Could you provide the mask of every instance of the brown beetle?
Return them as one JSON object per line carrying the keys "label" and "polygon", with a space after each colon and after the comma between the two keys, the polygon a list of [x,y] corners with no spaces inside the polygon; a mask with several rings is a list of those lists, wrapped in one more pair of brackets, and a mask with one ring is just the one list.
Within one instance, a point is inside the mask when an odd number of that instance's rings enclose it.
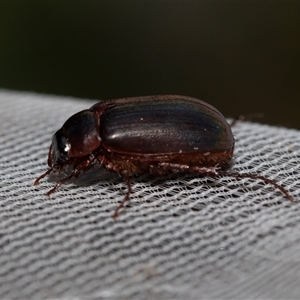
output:
{"label": "brown beetle", "polygon": [[141,173],[149,173],[160,176],[175,172],[190,172],[211,177],[227,176],[234,177],[238,179],[245,178],[259,179],[279,189],[288,199],[293,200],[292,196],[283,187],[272,180],[260,175],[248,173],[240,173],[229,171],[232,161],[234,146],[234,138],[230,126],[224,117],[217,109],[203,101],[191,97],[172,95],[163,96],[151,96],[128,98],[123,98],[97,103],[90,108],[77,113],[69,118],[62,127],[54,134],[49,151],[48,162],[50,169],[35,180],[34,184],[38,184],[41,179],[51,172],[60,173],[65,166],[72,165],[73,169],[72,173],[56,184],[57,185],[46,194],[51,194],[61,185],[73,177],[77,177],[82,171],[86,171],[95,163],[119,174],[127,181],[128,190],[124,199],[112,217],[117,218],[120,210],[128,200],[131,192],[130,176]]}

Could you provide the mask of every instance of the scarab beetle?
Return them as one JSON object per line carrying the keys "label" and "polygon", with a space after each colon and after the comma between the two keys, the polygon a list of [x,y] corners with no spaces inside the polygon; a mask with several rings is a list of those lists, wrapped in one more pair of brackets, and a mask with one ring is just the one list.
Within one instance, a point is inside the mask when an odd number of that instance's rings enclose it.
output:
{"label": "scarab beetle", "polygon": [[89,109],[81,111],[70,117],[58,131],[54,134],[48,156],[48,164],[50,168],[42,175],[35,180],[34,184],[38,184],[41,179],[51,172],[60,173],[65,166],[71,165],[73,169],[70,175],[61,180],[46,195],[52,194],[60,185],[96,164],[118,173],[127,181],[128,190],[124,199],[112,217],[117,218],[120,210],[129,199],[131,191],[130,176],[142,173],[149,173],[160,176],[176,172],[190,172],[211,177],[227,176],[234,177],[238,179],[247,178],[259,179],[279,189],[288,199],[293,200],[292,196],[283,187],[272,180],[258,174],[230,172],[235,142],[231,128],[224,117],[217,109],[201,100],[185,96],[170,95],[123,98],[101,102],[94,105]]}

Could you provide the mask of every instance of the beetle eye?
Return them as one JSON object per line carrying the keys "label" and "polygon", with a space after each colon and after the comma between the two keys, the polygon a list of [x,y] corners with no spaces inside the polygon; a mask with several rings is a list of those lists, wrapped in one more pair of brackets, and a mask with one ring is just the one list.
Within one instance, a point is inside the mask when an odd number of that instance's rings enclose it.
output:
{"label": "beetle eye", "polygon": [[66,138],[64,137],[63,136],[61,142],[62,142],[59,146],[60,153],[67,155],[69,152],[71,148],[71,145],[68,143]]}
{"label": "beetle eye", "polygon": [[54,135],[52,139],[52,142],[49,154],[48,165],[53,168],[55,168],[63,162],[64,162],[68,161],[69,157],[69,152],[71,148],[70,144],[63,134],[61,133],[61,129],[54,134]]}
{"label": "beetle eye", "polygon": [[66,156],[67,156],[71,148],[70,142],[69,144],[67,140],[64,136],[60,135],[57,138],[57,146],[60,154]]}

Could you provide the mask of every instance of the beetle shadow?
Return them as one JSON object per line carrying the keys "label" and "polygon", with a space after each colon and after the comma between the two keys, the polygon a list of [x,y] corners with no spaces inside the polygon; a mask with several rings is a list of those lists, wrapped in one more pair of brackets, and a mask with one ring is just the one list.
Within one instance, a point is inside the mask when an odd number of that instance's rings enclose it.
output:
{"label": "beetle shadow", "polygon": [[[264,193],[272,192],[273,188],[261,182],[257,182],[248,187],[249,183],[243,183],[238,180],[233,180],[229,177],[227,178],[228,182],[218,180],[227,176],[226,175],[219,178],[211,178],[204,175],[185,173],[175,173],[162,176],[157,176],[150,174],[143,174],[130,177],[130,182],[132,191],[130,194],[130,199],[134,199],[145,202],[152,203],[159,199],[160,200],[174,203],[174,205],[184,205],[183,199],[186,199],[186,205],[190,205],[190,201],[195,201],[195,210],[199,211],[205,207],[209,203],[217,204],[226,203],[230,200],[236,201],[236,199],[241,198],[245,191],[259,192],[263,189]],[[96,166],[94,166],[86,172],[81,172],[78,178],[73,178],[60,186],[58,190],[63,190],[65,185],[73,184],[75,187],[87,187],[106,186],[105,191],[109,185],[114,191],[118,190],[118,195],[125,195],[128,187],[125,179],[118,174]],[[51,183],[56,184],[69,175],[72,170],[71,167],[65,169],[63,174],[49,174],[46,180]],[[126,206],[130,207],[136,205],[130,200]],[[270,205],[277,204],[273,201]],[[173,201],[178,199],[180,202]]]}
{"label": "beetle shadow", "polygon": [[[105,170],[107,169],[96,167],[98,166],[92,166],[90,169],[85,172],[81,172],[78,177],[73,177],[60,187],[61,190],[66,184],[73,184],[79,187],[87,187],[95,184],[101,182],[111,182],[122,181],[123,179],[116,173]],[[61,174],[57,174],[53,173],[49,174],[46,180],[51,183],[56,184],[71,174],[72,170],[72,169],[71,165],[70,167],[64,169],[64,170]]]}
{"label": "beetle shadow", "polygon": [[[188,183],[190,180],[197,179],[203,179],[203,186],[206,186],[208,188],[213,188],[219,185],[217,178],[211,178],[201,174],[186,173],[182,173],[173,173],[166,175],[158,176],[151,174],[139,174],[130,176],[131,185],[147,187],[162,191],[170,185],[181,187],[183,189],[190,190],[188,189],[194,190],[194,187],[191,188]],[[120,175],[115,172],[106,170],[106,169],[93,166],[88,171],[80,173],[78,177],[73,177],[60,187],[61,190],[65,184],[73,184],[79,187],[87,187],[99,183],[118,183],[123,182],[126,186],[126,180]],[[46,180],[54,184],[58,183],[63,179],[70,175],[72,168],[71,166],[64,170],[61,174],[57,174],[53,173],[49,174]],[[134,193],[132,190],[132,197]]]}

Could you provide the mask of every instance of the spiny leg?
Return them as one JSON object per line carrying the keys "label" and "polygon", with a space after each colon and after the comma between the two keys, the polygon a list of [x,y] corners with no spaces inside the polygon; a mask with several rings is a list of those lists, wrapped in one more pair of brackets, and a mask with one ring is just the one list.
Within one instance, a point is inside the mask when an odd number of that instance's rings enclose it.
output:
{"label": "spiny leg", "polygon": [[201,175],[210,177],[215,178],[219,176],[226,177],[233,177],[237,179],[248,178],[261,180],[267,184],[272,184],[275,188],[280,190],[288,200],[292,201],[295,199],[290,194],[285,188],[274,181],[261,175],[250,173],[240,173],[227,171],[223,171],[219,169],[216,167],[212,167],[210,168],[193,166],[191,167],[187,165],[183,165],[170,163],[162,163],[161,166],[165,169],[175,170],[183,172],[189,172],[201,174]]}
{"label": "spiny leg", "polygon": [[[87,159],[85,159],[78,163],[71,173],[69,176],[67,176],[57,183],[51,190],[47,192],[47,196],[49,196],[53,193],[63,184],[68,181],[73,177],[78,178],[79,175],[81,171],[87,171],[93,164],[95,160],[95,156],[91,156]],[[52,171],[54,169],[50,169],[37,179],[38,180],[42,179],[44,177]]]}
{"label": "spiny leg", "polygon": [[265,177],[261,175],[250,173],[241,173],[231,172],[227,172],[221,171],[223,172],[217,172],[222,176],[226,176],[233,177],[237,179],[248,178],[255,179],[259,179],[268,184],[270,184],[281,191],[289,201],[294,201],[294,199],[292,195],[290,195],[288,191],[282,186],[277,183],[273,180]]}
{"label": "spiny leg", "polygon": [[113,213],[112,217],[115,221],[119,215],[121,209],[125,207],[126,203],[130,201],[130,195],[132,192],[130,176],[122,174],[122,170],[120,169],[118,165],[115,165],[111,164],[110,166],[110,162],[106,159],[105,155],[103,155],[99,154],[96,159],[99,163],[99,166],[102,166],[103,163],[105,166],[109,166],[108,169],[111,169],[122,176],[127,185],[127,191],[122,201],[115,210],[114,215]]}
{"label": "spiny leg", "polygon": [[[70,175],[64,178],[55,185],[51,190],[47,192],[47,196],[49,196],[57,190],[60,186],[68,181],[73,177],[75,177],[77,178],[81,170],[85,169],[84,168],[81,163],[72,171]],[[84,167],[87,168],[89,167],[89,163],[88,165]]]}
{"label": "spiny leg", "polygon": [[74,172],[73,171],[70,175],[64,178],[55,185],[54,188],[53,188],[49,191],[48,191],[46,195],[49,197],[50,197],[50,195],[56,191],[60,186],[69,180],[74,176],[75,176]]}
{"label": "spiny leg", "polygon": [[35,180],[33,184],[33,185],[37,185],[41,179],[42,179],[52,172],[54,170],[51,168],[49,169]]}
{"label": "spiny leg", "polygon": [[128,203],[130,199],[130,195],[132,192],[131,185],[131,181],[129,177],[124,177],[125,182],[126,180],[127,186],[127,192],[124,198],[117,208],[116,209],[112,217],[115,221],[118,216],[120,211],[125,205],[127,201]]}

